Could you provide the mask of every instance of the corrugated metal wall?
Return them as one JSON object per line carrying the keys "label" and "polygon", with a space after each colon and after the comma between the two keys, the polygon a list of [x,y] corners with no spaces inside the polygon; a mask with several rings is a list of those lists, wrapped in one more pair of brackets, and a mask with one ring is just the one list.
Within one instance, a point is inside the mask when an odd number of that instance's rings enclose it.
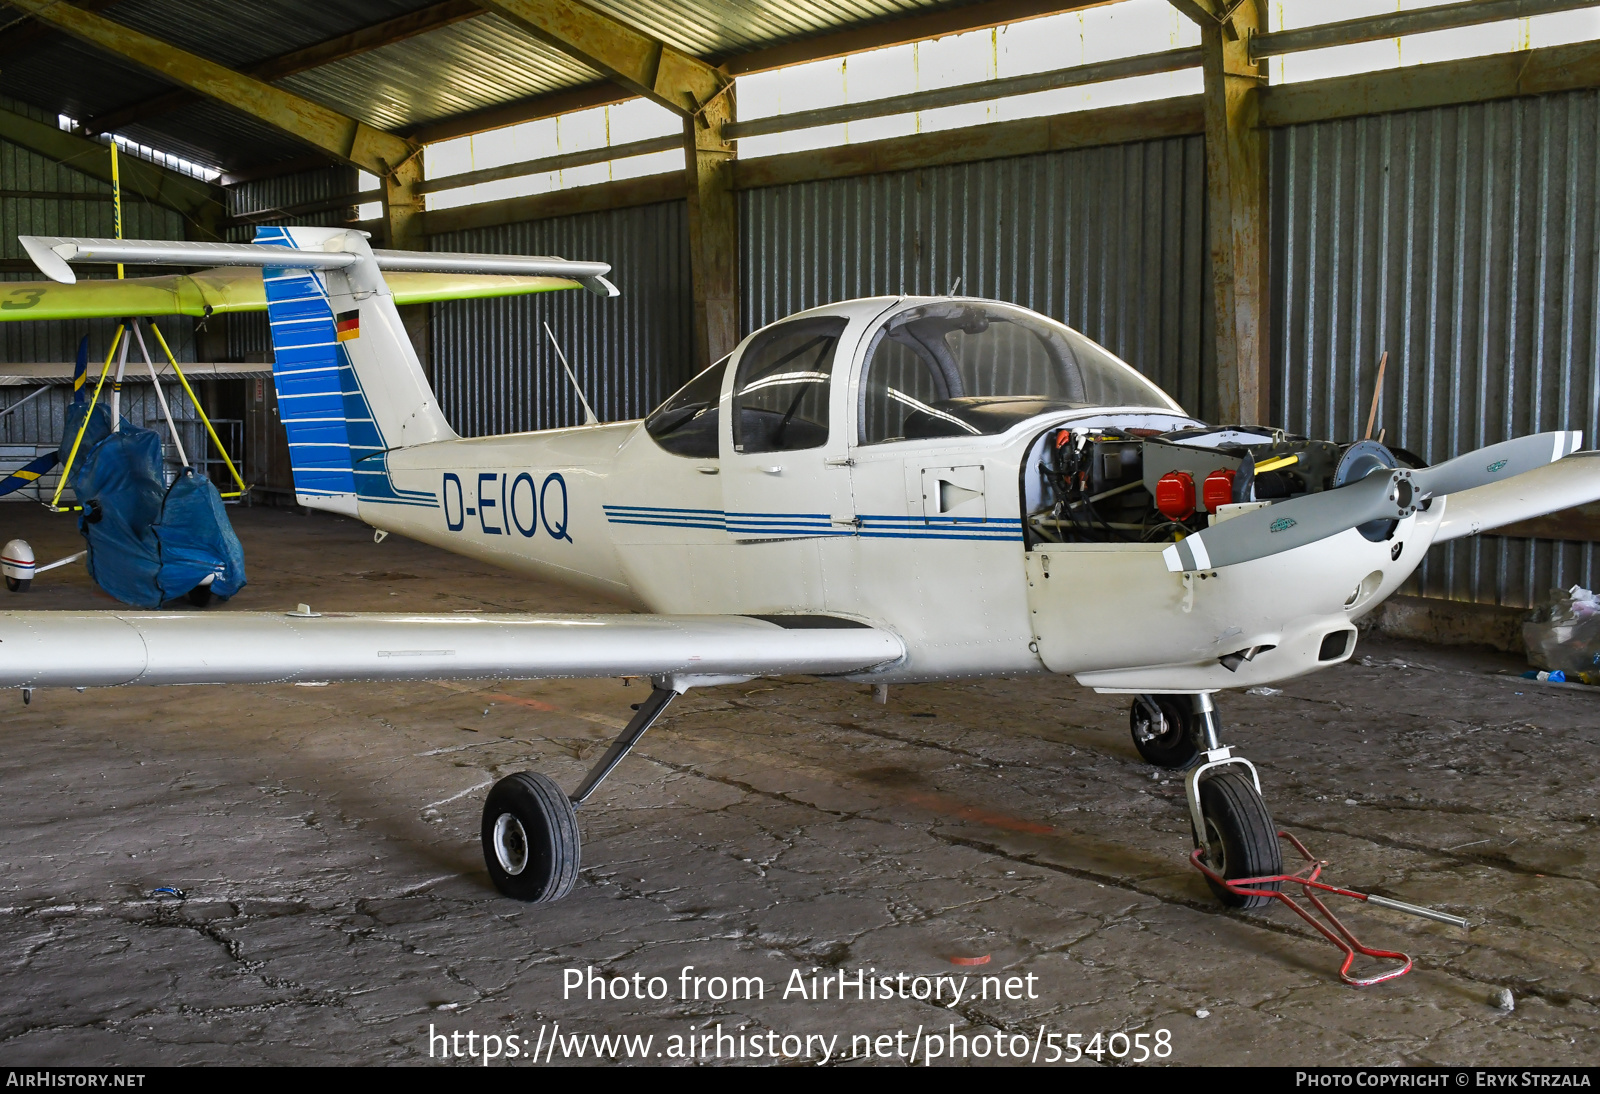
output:
{"label": "corrugated metal wall", "polygon": [[[115,235],[110,185],[12,144],[0,140],[0,204],[0,256],[13,268],[0,271],[0,295],[5,293],[4,283],[45,279],[27,260],[16,237],[26,234],[104,237]],[[113,320],[27,322],[0,322],[0,362],[60,362],[74,359],[79,338],[89,332],[92,349],[104,353],[116,328]],[[125,191],[123,213],[125,238],[185,239],[183,219],[177,212],[146,202]],[[193,321],[179,319],[163,323],[164,333],[181,361],[194,360]],[[51,124],[56,121],[37,109],[12,100],[0,99],[0,106]],[[84,276],[99,277],[109,273],[108,266],[86,270]],[[18,197],[22,193],[50,195],[46,197]],[[140,268],[138,274],[159,272]]]}
{"label": "corrugated metal wall", "polygon": [[[1272,137],[1273,261],[1273,402],[1276,419],[1295,431],[1347,440],[1363,431],[1379,357],[1389,353],[1379,421],[1389,441],[1434,462],[1513,436],[1549,429],[1583,428],[1591,446],[1600,441],[1600,93],[1587,91],[1307,125],[1276,131]],[[1526,606],[1556,587],[1578,582],[1595,587],[1594,545],[1480,537],[1434,549],[1413,587],[1424,595]]]}
{"label": "corrugated metal wall", "polygon": [[436,236],[430,242],[435,250],[545,255],[609,261],[622,296],[608,301],[578,290],[507,299],[454,302],[433,306],[429,331],[436,388],[444,413],[461,434],[471,436],[580,424],[584,415],[541,326],[549,322],[597,415],[606,422],[640,417],[694,373],[690,277],[685,203],[677,202]]}
{"label": "corrugated metal wall", "polygon": [[[338,226],[350,220],[352,206],[286,216],[283,211],[352,194],[357,191],[357,171],[353,167],[329,166],[298,173],[236,184],[226,188],[229,216],[238,217],[261,213],[279,213],[269,221],[276,225]],[[255,229],[250,226],[236,226],[227,230],[231,242],[251,242]]]}
{"label": "corrugated metal wall", "polygon": [[[289,175],[237,184],[226,188],[229,215],[235,217],[294,208],[309,203],[315,203],[353,193],[357,190],[357,171],[354,167],[331,166]],[[226,354],[229,361],[271,361],[271,338],[265,312],[228,315],[226,325]],[[303,214],[274,216],[269,222],[276,225],[311,226],[338,226],[350,220],[351,206]],[[241,225],[227,229],[227,239],[232,242],[250,242],[254,238],[255,226]]]}
{"label": "corrugated metal wall", "polygon": [[[56,446],[62,439],[67,408],[72,398],[71,385],[57,384],[18,410],[0,419],[0,444],[26,444]],[[169,474],[179,466],[176,450],[171,444],[166,422],[152,384],[147,382],[124,384],[121,402],[121,414],[135,425],[156,430],[162,435]],[[192,460],[203,458],[207,451],[204,431],[193,406],[180,385],[174,382],[162,385],[182,441]],[[16,404],[37,390],[31,385],[0,387],[0,410]],[[32,499],[29,492],[22,491],[12,497]],[[101,396],[109,401],[110,383]]]}
{"label": "corrugated metal wall", "polygon": [[1012,301],[1064,321],[1122,356],[1203,418],[1214,408],[1215,373],[1208,244],[1206,236],[1203,142],[1198,137],[1151,141],[757,190],[741,194],[742,325],[745,332],[795,311],[841,299],[879,294],[948,292],[959,277],[959,293]]}

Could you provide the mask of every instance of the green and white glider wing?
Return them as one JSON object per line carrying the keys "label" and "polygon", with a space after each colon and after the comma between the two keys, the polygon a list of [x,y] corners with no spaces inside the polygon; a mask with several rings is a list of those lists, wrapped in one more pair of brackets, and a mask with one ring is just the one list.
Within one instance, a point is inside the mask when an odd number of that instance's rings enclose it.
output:
{"label": "green and white glider wing", "polygon": [[[0,283],[0,321],[175,316],[201,317],[234,312],[265,311],[266,301],[260,270],[246,267],[221,267],[188,274],[101,280],[80,280],[68,285],[52,281]],[[397,305],[521,295],[587,287],[578,280],[564,277],[427,271],[389,270],[383,274]]]}

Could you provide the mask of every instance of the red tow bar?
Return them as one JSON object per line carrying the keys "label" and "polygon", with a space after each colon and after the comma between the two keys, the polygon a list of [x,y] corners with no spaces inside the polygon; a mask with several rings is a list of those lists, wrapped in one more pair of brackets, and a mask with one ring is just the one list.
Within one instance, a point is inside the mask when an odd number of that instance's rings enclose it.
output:
{"label": "red tow bar", "polygon": [[[1345,956],[1339,972],[1342,981],[1355,986],[1369,986],[1403,976],[1413,968],[1413,959],[1403,953],[1372,948],[1361,943],[1318,897],[1315,890],[1336,894],[1374,905],[1467,929],[1470,923],[1464,918],[1383,897],[1332,886],[1319,880],[1322,869],[1329,862],[1316,859],[1298,839],[1288,832],[1279,830],[1278,837],[1288,841],[1304,857],[1305,865],[1296,873],[1228,880],[1221,877],[1202,861],[1203,849],[1196,849],[1190,856],[1191,863],[1212,882],[1239,896],[1269,897],[1281,901],[1337,947]],[[1367,978],[1351,977],[1349,970],[1358,954],[1377,959],[1391,959],[1402,963],[1398,966]],[[1327,922],[1321,922],[1285,892],[1267,887],[1277,883],[1299,885],[1305,898]]]}

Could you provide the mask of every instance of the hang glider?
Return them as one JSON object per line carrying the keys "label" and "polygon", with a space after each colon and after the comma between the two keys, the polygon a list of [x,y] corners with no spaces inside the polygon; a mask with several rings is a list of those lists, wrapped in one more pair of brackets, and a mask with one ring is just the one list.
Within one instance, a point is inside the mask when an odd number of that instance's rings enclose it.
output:
{"label": "hang glider", "polygon": [[[204,316],[267,310],[259,251],[242,254],[237,248],[255,245],[199,244],[128,240],[93,241],[60,237],[26,237],[25,246],[40,268],[60,277],[56,281],[0,283],[0,321],[89,319],[134,316]],[[375,251],[397,306],[585,289],[607,298],[618,294],[606,277],[609,264],[497,255],[445,254]],[[84,261],[212,266],[192,273],[122,279],[79,280],[69,264]]]}

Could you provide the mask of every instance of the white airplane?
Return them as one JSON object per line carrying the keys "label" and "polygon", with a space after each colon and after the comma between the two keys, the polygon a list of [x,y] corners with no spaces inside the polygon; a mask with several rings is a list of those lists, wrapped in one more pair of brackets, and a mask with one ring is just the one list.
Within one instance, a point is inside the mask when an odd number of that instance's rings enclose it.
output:
{"label": "white airplane", "polygon": [[[576,811],[676,696],[689,689],[784,673],[880,684],[1058,672],[1100,691],[1130,693],[1133,742],[1151,763],[1188,770],[1185,783],[1197,849],[1224,880],[1281,873],[1277,839],[1254,766],[1222,744],[1214,692],[1281,682],[1346,661],[1356,646],[1355,620],[1397,590],[1432,545],[1600,498],[1600,463],[1573,432],[1545,433],[1491,446],[1433,467],[1371,441],[1337,445],[1256,427],[1209,427],[1104,348],[1056,321],[1006,302],[952,297],[878,297],[813,308],[756,331],[643,420],[463,440],[445,421],[402,328],[385,270],[554,276],[610,296],[606,265],[545,258],[373,251],[360,231],[272,227],[247,246],[28,237],[22,243],[46,275],[70,285],[76,261],[262,267],[275,350],[275,377],[299,502],[515,571],[599,592],[633,609],[631,615],[408,615],[404,614],[0,612],[0,687],[472,678],[651,677],[653,690],[610,749],[570,796],[540,773],[511,774],[489,791],[480,829],[487,870],[501,893],[526,901],[557,900],[573,887],[581,857]],[[1240,907],[1267,901],[1209,882],[1222,901]]]}

